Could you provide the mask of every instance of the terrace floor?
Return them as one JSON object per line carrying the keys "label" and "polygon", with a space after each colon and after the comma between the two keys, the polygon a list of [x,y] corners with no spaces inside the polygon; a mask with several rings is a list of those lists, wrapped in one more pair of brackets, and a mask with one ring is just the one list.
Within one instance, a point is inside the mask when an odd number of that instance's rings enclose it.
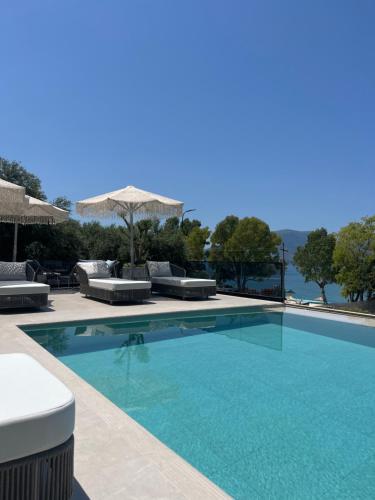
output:
{"label": "terrace floor", "polygon": [[277,303],[223,295],[219,295],[207,301],[184,301],[154,296],[145,304],[114,306],[82,297],[78,291],[58,291],[50,294],[50,305],[41,311],[0,312],[0,353],[23,352],[30,354],[68,386],[76,396],[75,463],[75,486],[74,499],[102,499],[195,498],[213,499],[228,498],[226,494],[199,472],[153,436],[135,421],[20,330],[17,325],[50,323],[89,319],[131,316],[162,313],[263,306],[278,307]]}

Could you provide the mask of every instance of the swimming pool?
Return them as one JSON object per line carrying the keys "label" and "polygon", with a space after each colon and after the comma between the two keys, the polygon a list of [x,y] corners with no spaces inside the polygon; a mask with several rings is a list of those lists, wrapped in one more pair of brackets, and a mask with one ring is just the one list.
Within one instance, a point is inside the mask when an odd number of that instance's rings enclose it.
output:
{"label": "swimming pool", "polygon": [[240,312],[227,311],[207,314],[163,315],[141,318],[27,327],[22,329],[166,444],[235,498],[352,498],[375,498],[375,329],[359,325],[281,312],[247,310]]}

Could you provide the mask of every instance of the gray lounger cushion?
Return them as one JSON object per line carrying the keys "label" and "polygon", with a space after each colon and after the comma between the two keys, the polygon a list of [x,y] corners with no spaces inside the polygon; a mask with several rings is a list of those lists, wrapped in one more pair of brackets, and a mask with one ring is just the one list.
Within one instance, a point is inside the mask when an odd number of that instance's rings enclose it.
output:
{"label": "gray lounger cushion", "polygon": [[21,295],[44,294],[48,294],[50,291],[50,286],[45,284],[35,282],[27,281],[19,281],[0,281],[0,295]]}
{"label": "gray lounger cushion", "polygon": [[84,270],[89,278],[109,278],[111,275],[109,267],[107,263],[99,260],[97,261],[78,262],[78,266]]}
{"label": "gray lounger cushion", "polygon": [[89,281],[89,287],[99,288],[112,291],[128,290],[143,289],[150,289],[152,284],[148,281],[141,281],[129,280],[118,278],[99,279],[95,278],[94,279],[90,278]]}
{"label": "gray lounger cushion", "polygon": [[25,354],[17,353],[0,355],[0,463],[6,462],[51,449],[67,441],[74,431],[75,413],[75,405],[73,393],[61,382],[47,370],[31,357]]}
{"label": "gray lounger cushion", "polygon": [[26,262],[8,262],[0,261],[0,281],[27,281],[26,270]]}
{"label": "gray lounger cushion", "polygon": [[172,276],[172,272],[171,270],[169,261],[162,262],[154,261],[147,261],[147,266],[150,277],[167,277]]}
{"label": "gray lounger cushion", "polygon": [[194,278],[180,277],[171,276],[169,277],[152,277],[151,280],[153,284],[166,285],[170,285],[175,286],[192,288],[197,287],[216,287],[216,281],[214,280]]}

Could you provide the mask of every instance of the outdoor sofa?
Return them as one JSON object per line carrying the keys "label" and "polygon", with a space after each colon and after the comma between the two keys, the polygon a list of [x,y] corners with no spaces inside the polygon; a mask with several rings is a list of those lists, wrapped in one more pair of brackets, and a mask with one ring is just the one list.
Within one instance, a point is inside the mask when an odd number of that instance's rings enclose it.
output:
{"label": "outdoor sofa", "polygon": [[216,295],[216,281],[210,279],[190,278],[186,276],[186,270],[167,261],[165,262],[147,261],[146,264],[147,271],[152,285],[152,291],[163,295],[177,297],[182,299],[189,298],[206,298]]}
{"label": "outdoor sofa", "polygon": [[80,285],[80,292],[88,297],[99,299],[110,303],[111,304],[121,302],[134,302],[146,300],[151,297],[151,283],[148,281],[137,281],[115,277],[111,275],[110,266],[104,261],[77,262],[76,269]]}
{"label": "outdoor sofa", "polygon": [[36,274],[32,266],[27,262],[0,262],[0,309],[41,307],[48,305],[48,295],[50,291],[49,285],[35,282]]}
{"label": "outdoor sofa", "polygon": [[0,355],[0,500],[67,500],[72,497],[73,483],[73,471],[75,408],[75,401],[72,392],[61,382],[30,356],[20,353]]}

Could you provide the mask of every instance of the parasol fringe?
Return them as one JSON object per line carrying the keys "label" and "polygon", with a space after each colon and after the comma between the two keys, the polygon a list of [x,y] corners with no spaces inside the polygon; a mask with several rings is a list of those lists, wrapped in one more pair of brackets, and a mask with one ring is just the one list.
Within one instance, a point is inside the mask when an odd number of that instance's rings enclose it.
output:
{"label": "parasol fringe", "polygon": [[17,223],[23,225],[41,224],[46,225],[44,224],[52,225],[56,224],[55,218],[48,216],[32,216],[10,215],[0,215],[0,223],[10,223],[15,224]]}

